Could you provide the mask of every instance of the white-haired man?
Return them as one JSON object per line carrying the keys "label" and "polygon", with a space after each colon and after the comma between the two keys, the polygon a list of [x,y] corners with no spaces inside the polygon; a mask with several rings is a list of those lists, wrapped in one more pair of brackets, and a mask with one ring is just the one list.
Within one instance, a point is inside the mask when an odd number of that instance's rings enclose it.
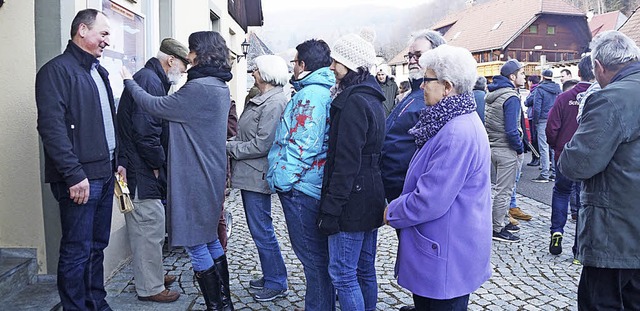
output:
{"label": "white-haired man", "polygon": [[[165,235],[165,211],[161,199],[166,198],[166,157],[162,142],[168,134],[168,129],[163,129],[163,120],[147,114],[133,99],[129,90],[125,89],[122,94],[117,114],[119,136],[124,162],[120,164],[127,169],[126,176],[135,209],[125,215],[128,236],[133,256],[132,262],[138,300],[160,302],[173,302],[179,298],[181,293],[164,288],[175,281],[175,276],[164,276],[162,248]],[[148,60],[144,67],[136,73],[133,77],[140,86],[152,95],[159,96],[167,96],[170,86],[177,83],[185,72],[188,64],[188,49],[175,39],[167,38],[162,41],[158,55]]]}
{"label": "white-haired man", "polygon": [[602,89],[590,96],[584,106],[581,119],[575,134],[565,146],[558,163],[560,172],[569,179],[583,182],[581,197],[582,201],[577,224],[578,238],[577,256],[583,267],[578,288],[578,310],[640,310],[640,241],[637,237],[640,230],[640,215],[638,211],[640,192],[635,191],[640,183],[640,110],[637,105],[640,93],[640,48],[629,38],[619,31],[607,31],[596,36],[591,43],[595,77]]}

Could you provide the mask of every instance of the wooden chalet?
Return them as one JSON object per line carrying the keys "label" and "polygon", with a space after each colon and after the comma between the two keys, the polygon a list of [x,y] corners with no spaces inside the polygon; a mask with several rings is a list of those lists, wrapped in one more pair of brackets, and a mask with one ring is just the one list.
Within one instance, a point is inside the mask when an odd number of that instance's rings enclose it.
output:
{"label": "wooden chalet", "polygon": [[618,30],[620,31],[635,41],[637,45],[640,45],[640,12],[639,14],[640,7],[637,7],[631,15],[627,20]]}
{"label": "wooden chalet", "polygon": [[478,74],[489,77],[499,74],[499,68],[507,59],[516,59],[526,64],[525,71],[528,74],[538,73],[541,65],[551,62],[578,60],[587,49],[591,38],[591,32],[588,25],[586,14],[570,4],[561,0],[495,0],[490,2],[469,7],[462,11],[448,15],[433,26],[434,30],[441,32],[449,44],[466,48],[470,50],[478,63]]}

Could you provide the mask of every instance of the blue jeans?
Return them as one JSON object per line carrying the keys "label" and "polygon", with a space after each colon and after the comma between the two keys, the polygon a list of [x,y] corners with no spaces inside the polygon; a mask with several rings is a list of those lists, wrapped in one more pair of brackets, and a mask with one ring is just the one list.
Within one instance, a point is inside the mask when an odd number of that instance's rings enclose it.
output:
{"label": "blue jeans", "polygon": [[254,242],[257,248],[266,288],[277,290],[286,290],[288,286],[287,283],[287,273],[286,268],[274,230],[271,214],[271,195],[245,190],[241,190],[241,194],[248,227]]}
{"label": "blue jeans", "polygon": [[522,165],[518,165],[517,168],[515,183],[513,189],[510,202],[510,208],[516,208],[517,206],[516,198],[517,184],[518,183],[521,176]]}
{"label": "blue jeans", "polygon": [[335,291],[328,270],[329,262],[328,239],[318,231],[316,224],[319,213],[319,200],[305,194],[297,190],[293,189],[287,192],[278,192],[285,216],[292,248],[303,266],[307,286],[305,296],[305,311],[312,311],[317,310],[324,311],[335,310]]}
{"label": "blue jeans", "polygon": [[214,260],[224,255],[224,251],[220,242],[218,238],[216,240],[208,243],[185,247],[186,250],[190,257],[190,258],[194,272],[199,272],[206,271],[214,265]]}
{"label": "blue jeans", "polygon": [[57,275],[57,285],[62,304],[64,310],[111,310],[105,299],[106,295],[103,276],[104,272],[103,262],[104,258],[103,250],[107,247],[110,235],[113,198],[114,176],[105,178],[89,180],[90,188],[89,198],[86,204],[76,204],[69,198],[69,187],[63,182],[51,183],[50,187],[55,198],[59,202],[62,235],[60,243],[60,251]]}
{"label": "blue jeans", "polygon": [[341,310],[375,310],[377,299],[377,286],[375,264],[375,260],[377,236],[377,229],[365,232],[342,232],[329,236],[329,271],[335,287],[337,291]]}
{"label": "blue jeans", "polygon": [[[580,192],[580,183],[568,179],[558,170],[556,173],[556,178],[552,196],[551,213],[551,225],[550,229],[551,233],[557,232],[564,233],[564,227],[566,223],[570,197],[573,191],[577,191],[578,195]],[[578,206],[579,204],[579,198],[578,200]]]}
{"label": "blue jeans", "polygon": [[547,119],[542,120],[538,120],[536,126],[538,139],[538,143],[540,156],[540,161],[542,169],[539,175],[546,178],[550,178],[550,169],[549,165],[550,161],[550,149],[548,143],[547,144],[546,131],[545,133],[547,123]]}

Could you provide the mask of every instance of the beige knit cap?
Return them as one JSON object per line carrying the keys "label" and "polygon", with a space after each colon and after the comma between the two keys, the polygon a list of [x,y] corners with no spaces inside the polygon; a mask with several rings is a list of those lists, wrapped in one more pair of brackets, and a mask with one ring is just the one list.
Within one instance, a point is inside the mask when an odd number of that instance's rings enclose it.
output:
{"label": "beige knit cap", "polygon": [[369,32],[362,31],[361,35],[353,34],[348,34],[341,37],[335,42],[331,51],[331,57],[338,62],[342,64],[349,69],[357,72],[359,67],[365,67],[370,69],[375,63],[376,57],[373,41],[375,35]]}

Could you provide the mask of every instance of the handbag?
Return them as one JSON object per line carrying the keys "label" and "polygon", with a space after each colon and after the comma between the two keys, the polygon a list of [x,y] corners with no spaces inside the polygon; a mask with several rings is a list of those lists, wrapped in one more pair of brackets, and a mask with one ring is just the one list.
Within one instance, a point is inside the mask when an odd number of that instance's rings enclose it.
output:
{"label": "handbag", "polygon": [[128,213],[134,210],[134,206],[130,197],[130,192],[126,183],[123,178],[120,174],[117,173],[115,174],[116,180],[114,187],[114,198],[118,205],[119,209],[121,213]]}

